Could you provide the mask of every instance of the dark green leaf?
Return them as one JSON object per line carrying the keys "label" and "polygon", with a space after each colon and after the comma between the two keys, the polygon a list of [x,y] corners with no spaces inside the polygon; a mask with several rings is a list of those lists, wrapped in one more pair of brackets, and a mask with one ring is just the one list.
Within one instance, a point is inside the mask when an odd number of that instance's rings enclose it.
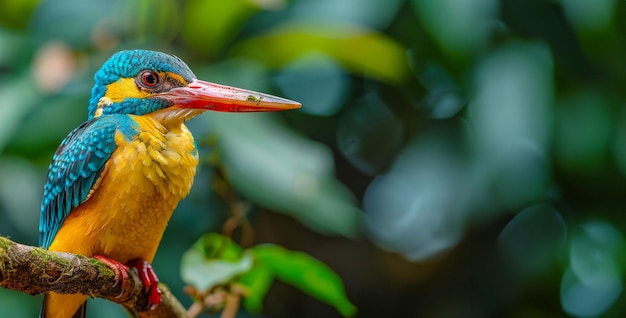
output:
{"label": "dark green leaf", "polygon": [[343,315],[347,317],[354,316],[358,309],[353,305],[347,297],[341,280],[339,276],[327,266],[318,260],[302,252],[290,251],[282,247],[274,245],[260,245],[249,249],[253,254],[256,261],[269,269],[275,274],[277,278],[298,288],[310,295],[320,300],[333,306]]}
{"label": "dark green leaf", "polygon": [[269,267],[261,263],[257,262],[251,270],[241,276],[239,282],[248,288],[246,297],[243,300],[243,305],[245,309],[251,312],[261,312],[263,305],[263,300],[274,279],[274,275]]}

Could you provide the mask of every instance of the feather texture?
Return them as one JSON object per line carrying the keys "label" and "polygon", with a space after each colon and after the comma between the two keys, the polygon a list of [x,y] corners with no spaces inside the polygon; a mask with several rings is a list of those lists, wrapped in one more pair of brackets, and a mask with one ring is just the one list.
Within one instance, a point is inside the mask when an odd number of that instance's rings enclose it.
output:
{"label": "feather texture", "polygon": [[[198,155],[193,138],[183,121],[205,111],[169,108],[172,103],[154,95],[186,84],[196,77],[180,58],[157,52],[134,50],[118,52],[109,59],[96,74],[88,109],[88,120],[70,133],[63,141],[56,152],[50,165],[40,212],[39,237],[40,245],[49,250],[73,253],[88,256],[100,255],[125,263],[133,259],[141,259],[151,262],[155,254],[166,226],[179,201],[190,192],[198,161]],[[84,317],[86,295],[47,293],[40,317],[53,318]],[[157,90],[149,90],[138,84],[138,75],[146,70],[157,73],[161,83]]]}
{"label": "feather texture", "polygon": [[123,131],[127,138],[131,139],[136,132],[137,128],[126,115],[113,115],[94,119],[84,123],[72,131],[64,140],[56,152],[50,165],[40,213],[39,236],[39,243],[43,248],[48,248],[66,217],[72,209],[84,202],[97,184],[106,162],[116,148],[114,137],[116,130]]}

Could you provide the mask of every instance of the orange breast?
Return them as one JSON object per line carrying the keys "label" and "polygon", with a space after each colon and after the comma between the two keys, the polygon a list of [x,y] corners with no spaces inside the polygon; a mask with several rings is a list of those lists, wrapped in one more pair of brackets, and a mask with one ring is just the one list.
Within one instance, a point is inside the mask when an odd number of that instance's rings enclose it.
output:
{"label": "orange breast", "polygon": [[118,146],[107,163],[99,182],[86,201],[68,215],[50,247],[50,250],[70,252],[88,256],[103,255],[124,263],[135,258],[143,258],[151,263],[166,226],[179,201],[187,195],[192,185],[198,160],[192,136],[183,124],[173,129],[166,129],[157,122],[148,117],[133,116],[141,130],[133,141],[127,141],[120,133],[116,134],[116,142]]}

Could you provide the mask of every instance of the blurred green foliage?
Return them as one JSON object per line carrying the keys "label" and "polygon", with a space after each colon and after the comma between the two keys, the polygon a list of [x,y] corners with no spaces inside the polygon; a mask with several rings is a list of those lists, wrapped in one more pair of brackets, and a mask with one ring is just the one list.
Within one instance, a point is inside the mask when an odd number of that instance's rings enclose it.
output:
{"label": "blurred green foliage", "polygon": [[[190,195],[180,206],[170,222],[153,267],[187,305],[192,302],[182,291],[180,264],[183,253],[206,232],[227,232],[244,248],[264,243],[302,251],[326,264],[343,279],[349,301],[359,308],[358,317],[390,317],[529,316],[624,317],[626,310],[624,286],[626,158],[626,44],[626,2],[614,0],[209,0],[112,0],[0,0],[0,233],[23,243],[36,244],[40,201],[47,165],[60,141],[84,119],[94,71],[115,51],[130,48],[154,49],[176,54],[185,60],[201,79],[272,93],[303,102],[302,110],[277,114],[204,114],[188,123],[200,147],[203,162]],[[260,284],[272,280],[269,271],[257,271],[258,293],[267,297],[253,300],[248,309],[263,308],[263,313],[238,312],[241,317],[339,317],[334,309],[286,284]],[[1,314],[12,317],[34,317],[40,299],[0,289]],[[124,316],[120,308],[102,300],[90,303],[91,318]]]}

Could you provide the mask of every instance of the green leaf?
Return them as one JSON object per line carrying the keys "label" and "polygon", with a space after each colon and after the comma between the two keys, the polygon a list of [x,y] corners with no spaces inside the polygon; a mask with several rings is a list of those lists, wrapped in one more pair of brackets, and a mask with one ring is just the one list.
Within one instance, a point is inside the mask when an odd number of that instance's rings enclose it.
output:
{"label": "green leaf", "polygon": [[183,254],[181,265],[181,277],[184,282],[202,291],[207,290],[215,286],[229,282],[234,278],[250,270],[253,264],[253,258],[251,254],[242,252],[241,247],[231,241],[230,239],[215,233],[209,233],[200,238],[190,249]]}
{"label": "green leaf", "polygon": [[262,263],[256,262],[253,268],[248,272],[241,276],[239,282],[248,288],[246,296],[243,300],[243,305],[247,311],[255,313],[261,312],[263,305],[263,300],[274,279],[274,274],[269,267]]}
{"label": "green leaf", "polygon": [[[303,252],[291,251],[276,245],[261,245],[248,249],[253,253],[255,260],[259,266],[265,266],[275,274],[277,278],[298,288],[313,297],[319,300],[334,306],[343,316],[350,317],[356,315],[357,309],[347,298],[343,284],[339,276],[326,265]],[[262,275],[260,272],[255,275]]]}
{"label": "green leaf", "polygon": [[272,32],[244,41],[235,47],[235,53],[251,56],[275,67],[279,67],[295,60],[305,54],[312,52],[322,52],[336,59],[347,69],[358,74],[365,74],[376,78],[380,80],[394,83],[401,82],[407,77],[409,70],[404,48],[396,41],[385,35],[366,28],[362,28],[344,24],[328,25],[309,25],[293,24],[284,25]]}

